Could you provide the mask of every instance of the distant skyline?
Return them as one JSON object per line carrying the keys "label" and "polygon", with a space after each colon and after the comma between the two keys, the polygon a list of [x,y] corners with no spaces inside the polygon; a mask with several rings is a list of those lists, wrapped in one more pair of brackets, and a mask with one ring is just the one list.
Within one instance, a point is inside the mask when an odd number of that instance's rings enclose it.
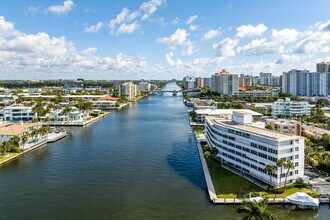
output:
{"label": "distant skyline", "polygon": [[0,79],[73,79],[77,78],[94,79],[181,79],[186,75],[207,77],[216,72],[225,69],[235,74],[249,74],[256,75],[260,72],[272,72],[275,76],[294,68],[315,71],[315,63],[330,60],[330,31],[329,8],[330,4],[328,0],[287,0],[252,0],[248,1],[230,0],[210,0],[204,1],[178,0],[113,0],[109,1],[55,0],[48,1],[36,0],[27,1],[11,0],[2,0],[0,10]]}

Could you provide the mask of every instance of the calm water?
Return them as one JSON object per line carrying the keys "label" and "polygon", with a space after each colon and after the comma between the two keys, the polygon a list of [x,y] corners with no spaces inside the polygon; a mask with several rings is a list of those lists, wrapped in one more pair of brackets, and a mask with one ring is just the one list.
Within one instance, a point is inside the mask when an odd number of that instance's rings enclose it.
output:
{"label": "calm water", "polygon": [[[196,146],[193,140],[189,139],[190,126],[188,125],[187,110],[182,103],[182,97],[162,96],[153,95],[139,101],[133,106],[111,114],[98,122],[83,128],[71,128],[72,135],[58,142],[38,149],[0,168],[0,219],[241,219],[235,212],[237,206],[214,206],[208,200]],[[318,212],[304,211],[287,213],[286,211],[275,209],[281,219],[295,219],[326,219],[330,214],[329,206],[323,206]],[[173,89],[177,85],[169,84],[167,89]]]}

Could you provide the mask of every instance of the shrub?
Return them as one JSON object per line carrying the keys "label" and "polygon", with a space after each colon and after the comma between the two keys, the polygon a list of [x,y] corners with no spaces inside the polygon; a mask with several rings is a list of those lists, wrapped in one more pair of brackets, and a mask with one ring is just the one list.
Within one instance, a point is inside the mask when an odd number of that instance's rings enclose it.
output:
{"label": "shrub", "polygon": [[273,188],[268,190],[271,191],[269,192],[276,194],[281,194],[285,192],[285,189],[284,188],[280,188],[276,189],[277,188]]}
{"label": "shrub", "polygon": [[297,179],[294,184],[296,186],[294,187],[301,188],[308,186],[306,185],[308,184],[304,183],[304,180],[300,177],[298,178]]}

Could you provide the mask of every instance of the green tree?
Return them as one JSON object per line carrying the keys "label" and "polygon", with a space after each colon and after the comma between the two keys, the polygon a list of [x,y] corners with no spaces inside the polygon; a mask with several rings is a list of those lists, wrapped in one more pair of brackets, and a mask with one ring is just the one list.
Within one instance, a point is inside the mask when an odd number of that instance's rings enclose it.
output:
{"label": "green tree", "polygon": [[280,181],[279,188],[281,185],[282,181],[281,180],[282,178],[283,168],[285,164],[285,160],[283,159],[279,159],[276,164],[277,167],[280,168]]}
{"label": "green tree", "polygon": [[2,155],[5,155],[6,153],[9,149],[10,145],[8,141],[3,141],[0,147],[0,148]]}
{"label": "green tree", "polygon": [[269,130],[273,130],[273,127],[269,124],[268,124],[264,127]]}
{"label": "green tree", "polygon": [[237,210],[237,213],[241,214],[242,213],[247,215],[242,218],[245,220],[277,220],[277,217],[271,212],[267,210],[268,202],[268,200],[267,199],[263,199],[263,200],[259,202],[255,201],[244,201],[241,205]]}
{"label": "green tree", "polygon": [[286,188],[287,180],[288,175],[290,170],[293,170],[295,167],[294,163],[290,160],[288,162],[287,160],[284,164],[284,168],[288,169],[287,170],[285,177],[285,183],[284,187]]}
{"label": "green tree", "polygon": [[271,164],[267,165],[265,169],[268,174],[270,177],[270,185],[271,187],[272,179],[272,175],[276,172],[277,168],[275,165],[269,165]]}
{"label": "green tree", "polygon": [[24,147],[25,143],[29,140],[29,134],[27,133],[26,133],[22,136],[21,140]]}

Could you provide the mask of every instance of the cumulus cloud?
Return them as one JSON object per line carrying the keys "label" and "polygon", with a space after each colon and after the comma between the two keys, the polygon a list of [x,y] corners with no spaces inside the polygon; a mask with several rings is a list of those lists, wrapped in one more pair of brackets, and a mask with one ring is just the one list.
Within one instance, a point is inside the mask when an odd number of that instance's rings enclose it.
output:
{"label": "cumulus cloud", "polygon": [[96,25],[92,25],[88,27],[87,26],[84,30],[84,32],[89,33],[98,33],[101,29],[103,27],[103,23],[102,22],[98,22]]}
{"label": "cumulus cloud", "polygon": [[192,25],[189,26],[189,30],[194,31],[198,29],[200,27],[197,25],[190,24]]}
{"label": "cumulus cloud", "polygon": [[65,0],[63,3],[63,5],[54,5],[49,7],[48,9],[49,11],[58,15],[62,15],[67,13],[67,12],[71,11],[74,5],[73,1],[71,0]]}
{"label": "cumulus cloud", "polygon": [[283,46],[287,44],[296,41],[299,34],[299,32],[294,29],[285,29],[279,30],[273,29],[272,32],[271,36],[269,38],[265,38],[253,40],[249,43],[243,46],[238,47],[237,49],[238,53],[240,53],[244,55],[258,55],[263,54],[280,53],[284,52],[285,46]]}
{"label": "cumulus cloud", "polygon": [[109,23],[109,27],[111,31],[111,33],[115,33],[119,34],[124,33],[131,33],[138,29],[141,25],[137,21],[140,17],[141,21],[144,21],[148,19],[148,18],[158,10],[158,8],[166,2],[166,0],[148,0],[150,1],[143,2],[139,8],[139,9],[135,11],[130,11],[127,7],[123,8],[121,12],[116,16],[116,18],[110,20]]}
{"label": "cumulus cloud", "polygon": [[130,24],[125,24],[125,23],[120,25],[120,27],[118,29],[117,33],[119,34],[128,33],[128,34],[132,33],[139,28],[139,24],[138,26],[137,21],[134,22]]}
{"label": "cumulus cloud", "polygon": [[236,31],[236,37],[241,38],[256,36],[260,36],[263,33],[268,29],[264,24],[258,24],[257,26],[247,25],[243,25],[237,28]]}
{"label": "cumulus cloud", "polygon": [[216,51],[218,56],[223,57],[228,57],[233,56],[236,54],[234,49],[237,45],[239,41],[238,39],[232,38],[226,38],[217,44],[213,44],[212,46],[213,50],[215,50]]}
{"label": "cumulus cloud", "polygon": [[186,22],[187,24],[191,24],[192,22],[198,18],[198,15],[192,15],[194,16],[190,16],[187,20]]}
{"label": "cumulus cloud", "polygon": [[19,32],[14,29],[14,24],[11,22],[6,21],[4,17],[2,16],[0,16],[0,37],[3,36],[14,36],[19,34]]}
{"label": "cumulus cloud", "polygon": [[[79,52],[73,42],[69,41],[64,37],[52,37],[45,33],[29,34],[21,33],[15,30],[13,25],[3,33],[3,37],[0,37],[0,74],[8,77],[15,76],[16,73],[21,75],[26,74],[25,78],[50,78],[53,74],[57,77],[73,77],[76,73],[83,74],[93,74],[93,77],[112,78],[125,78],[125,74],[132,74],[138,72],[143,73],[150,70],[144,57],[131,57],[120,53],[114,57],[106,56],[102,57],[96,55],[97,48],[91,47]],[[3,24],[11,23],[2,18],[1,27],[3,31]],[[12,33],[19,33],[19,35],[12,35]],[[8,74],[9,70],[12,74]]]}
{"label": "cumulus cloud", "polygon": [[171,50],[174,50],[176,46],[182,46],[186,49],[181,53],[184,55],[190,55],[195,52],[194,47],[194,43],[190,40],[188,39],[189,33],[184,29],[179,28],[172,34],[168,37],[159,38],[155,41],[158,43],[164,44],[169,46]]}
{"label": "cumulus cloud", "polygon": [[221,33],[221,31],[219,30],[211,29],[205,33],[203,37],[203,40],[210,40],[220,35]]}
{"label": "cumulus cloud", "polygon": [[314,29],[310,31],[305,32],[304,35],[303,39],[300,40],[293,48],[293,52],[296,53],[303,53],[307,54],[314,53],[325,53],[330,51],[330,20],[324,23],[318,23],[316,24]]}
{"label": "cumulus cloud", "polygon": [[276,62],[276,64],[281,64],[289,62],[296,62],[300,61],[300,58],[296,55],[289,55],[283,54]]}
{"label": "cumulus cloud", "polygon": [[165,0],[149,0],[151,1],[144,2],[140,7],[140,9],[143,13],[141,20],[145,20],[149,18],[153,13],[157,11],[160,6],[166,2]]}
{"label": "cumulus cloud", "polygon": [[182,45],[187,41],[187,38],[189,34],[185,29],[178,28],[172,35],[168,36],[170,37],[165,37],[157,39],[156,42],[164,44],[171,46]]}

